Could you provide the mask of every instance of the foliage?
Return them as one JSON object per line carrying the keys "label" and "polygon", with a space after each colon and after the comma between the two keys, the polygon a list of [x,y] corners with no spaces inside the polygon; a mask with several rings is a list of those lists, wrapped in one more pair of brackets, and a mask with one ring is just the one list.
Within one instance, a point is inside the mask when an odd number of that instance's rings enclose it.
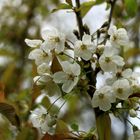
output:
{"label": "foliage", "polygon": [[[0,27],[1,31],[0,38],[0,56],[5,61],[1,65],[0,74],[0,111],[1,115],[0,118],[1,125],[0,130],[0,139],[3,140],[49,140],[60,140],[64,139],[85,140],[110,140],[112,135],[110,113],[119,118],[127,121],[123,124],[127,126],[127,122],[132,125],[134,133],[131,138],[139,138],[139,129],[129,121],[128,116],[136,118],[139,110],[139,92],[140,90],[138,81],[139,73],[135,72],[135,68],[139,66],[138,55],[139,57],[139,14],[140,4],[138,0],[126,0],[118,2],[117,0],[106,0],[108,1],[98,0],[94,1],[88,0],[84,2],[77,0],[66,0],[62,3],[57,0],[48,1],[42,0],[36,1],[20,0],[6,1],[0,10]],[[73,29],[73,35],[75,39],[68,38],[65,34],[52,27],[42,31],[40,37],[40,32],[42,28],[42,24],[49,15],[62,9],[68,17],[69,16],[66,11],[74,13],[77,21],[78,29]],[[87,16],[94,6],[98,6],[101,4],[106,4],[106,9],[109,13],[109,17],[96,32],[91,33],[87,23],[83,25],[83,18]],[[87,112],[92,119],[87,121],[89,131],[81,131],[80,125],[84,123],[82,116]],[[108,72],[110,76],[103,86],[98,88],[97,83],[99,75],[105,76]],[[29,61],[26,56],[30,59],[36,61]],[[108,44],[113,47],[108,48]],[[126,139],[126,135],[121,139]],[[55,7],[53,10],[49,7]],[[115,26],[112,27],[112,22]],[[123,28],[126,27],[127,31]]]}

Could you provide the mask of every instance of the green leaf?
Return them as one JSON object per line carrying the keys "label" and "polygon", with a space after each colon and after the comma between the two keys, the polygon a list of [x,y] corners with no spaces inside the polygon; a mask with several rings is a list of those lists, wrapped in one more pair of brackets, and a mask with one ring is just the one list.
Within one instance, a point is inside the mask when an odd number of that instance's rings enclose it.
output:
{"label": "green leaf", "polygon": [[96,0],[95,4],[98,5],[96,4],[100,4],[106,1],[102,0]]}
{"label": "green leaf", "polygon": [[41,104],[42,105],[46,108],[48,108],[51,104],[50,99],[46,96],[42,99]]}
{"label": "green leaf", "polygon": [[96,124],[99,137],[100,140],[111,140],[111,121],[109,116],[110,115],[105,113],[100,115],[99,115],[96,120]]}
{"label": "green leaf", "polygon": [[94,4],[95,6],[95,2],[93,1],[89,1],[87,2],[83,2],[81,5],[79,10],[81,11],[81,16],[84,17],[89,11],[93,6]]}
{"label": "green leaf", "polygon": [[37,129],[33,128],[32,128],[29,126],[24,126],[18,134],[16,138],[16,140],[38,140],[38,133]]}
{"label": "green leaf", "polygon": [[11,123],[19,128],[20,126],[20,122],[19,117],[18,117],[14,108],[14,107],[6,103],[0,103],[0,113],[4,115]]}
{"label": "green leaf", "polygon": [[55,11],[61,10],[72,9],[72,6],[68,4],[64,3],[61,3],[60,6],[59,4],[57,8],[52,10],[52,13],[57,12]]}
{"label": "green leaf", "polygon": [[57,120],[56,129],[56,133],[62,133],[69,132],[69,129],[67,125],[64,121],[60,120]]}
{"label": "green leaf", "polygon": [[138,7],[137,1],[135,0],[125,0],[125,7],[127,12],[130,17],[132,17],[136,15]]}
{"label": "green leaf", "polygon": [[78,131],[79,130],[79,126],[75,123],[74,122],[71,126],[71,127],[74,131]]}

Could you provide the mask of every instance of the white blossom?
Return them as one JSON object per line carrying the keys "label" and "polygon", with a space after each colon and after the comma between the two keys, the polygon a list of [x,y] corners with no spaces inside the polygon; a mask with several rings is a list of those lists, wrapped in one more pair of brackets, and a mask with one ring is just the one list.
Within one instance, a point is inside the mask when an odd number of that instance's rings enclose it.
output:
{"label": "white blossom", "polygon": [[29,39],[25,39],[25,42],[28,46],[33,48],[38,47],[42,44],[42,40],[35,39],[31,40]]}
{"label": "white blossom", "polygon": [[130,109],[129,111],[130,117],[136,117],[137,116],[137,112],[133,109]]}
{"label": "white blossom", "polygon": [[82,41],[79,40],[75,42],[74,52],[76,57],[80,57],[84,59],[84,60],[88,60],[91,59],[92,55],[95,51],[96,48],[94,42],[91,41],[91,36],[86,34],[85,33],[82,39]]}
{"label": "white blossom", "polygon": [[40,105],[39,107],[32,111],[31,110],[31,114],[30,119],[34,127],[39,128],[40,128],[43,133],[47,133],[46,132],[50,133],[54,133],[54,128],[55,130],[54,126],[56,123],[56,118],[55,116],[51,116],[51,115],[47,113],[47,111],[44,107]]}
{"label": "white blossom", "polygon": [[46,83],[52,81],[52,79],[51,75],[47,74],[44,74],[40,76],[35,76],[33,80],[34,82],[35,83],[37,84],[35,85],[46,85]]}
{"label": "white blossom", "polygon": [[39,64],[45,63],[49,64],[52,59],[52,57],[50,53],[47,53],[45,52],[41,49],[35,49],[33,50],[29,53],[29,54],[28,58],[32,60],[35,60],[36,65],[41,65]]}
{"label": "white blossom", "polygon": [[92,106],[94,107],[98,107],[101,109],[99,110],[108,111],[111,107],[111,103],[114,103],[116,99],[114,95],[111,87],[109,86],[105,86],[101,88],[95,91],[95,92],[92,99]]}
{"label": "white blossom", "polygon": [[100,66],[103,71],[108,72],[115,72],[117,69],[117,67],[121,67],[125,64],[122,57],[116,54],[116,49],[115,49],[111,47],[106,47],[102,55],[100,56],[99,61]]}
{"label": "white blossom", "polygon": [[129,81],[125,79],[120,79],[116,81],[115,81],[112,86],[114,91],[115,96],[119,99],[125,100],[132,94],[132,90],[130,86]]}
{"label": "white blossom", "polygon": [[121,46],[122,45],[123,46],[128,45],[129,39],[127,33],[127,31],[123,28],[119,28],[118,30],[116,26],[111,26],[109,30],[108,29],[108,33],[110,36],[110,41],[113,46]]}
{"label": "white blossom", "polygon": [[59,83],[63,83],[62,88],[63,91],[67,93],[69,93],[76,85],[79,79],[79,77],[78,77],[80,74],[80,68],[79,64],[75,63],[73,63],[73,64],[67,61],[63,61],[65,62],[62,62],[62,65],[63,71],[56,72],[53,77],[54,78],[54,82]]}
{"label": "white blossom", "polygon": [[54,50],[55,48],[55,51],[59,53],[64,51],[65,43],[65,35],[56,29],[54,28],[50,29],[47,29],[42,32],[42,38],[45,40],[41,46],[41,47],[45,52],[49,52],[50,50]]}
{"label": "white blossom", "polygon": [[44,132],[46,132],[48,130],[47,121],[47,111],[43,106],[39,106],[39,107],[32,111],[31,110],[31,115],[30,119],[34,127],[39,128]]}

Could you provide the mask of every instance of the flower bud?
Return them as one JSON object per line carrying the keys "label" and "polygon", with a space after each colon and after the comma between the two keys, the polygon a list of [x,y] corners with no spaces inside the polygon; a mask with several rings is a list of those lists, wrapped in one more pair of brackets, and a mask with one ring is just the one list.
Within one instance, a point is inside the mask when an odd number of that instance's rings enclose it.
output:
{"label": "flower bud", "polygon": [[137,112],[133,109],[132,109],[130,110],[129,111],[130,117],[136,117],[137,116]]}

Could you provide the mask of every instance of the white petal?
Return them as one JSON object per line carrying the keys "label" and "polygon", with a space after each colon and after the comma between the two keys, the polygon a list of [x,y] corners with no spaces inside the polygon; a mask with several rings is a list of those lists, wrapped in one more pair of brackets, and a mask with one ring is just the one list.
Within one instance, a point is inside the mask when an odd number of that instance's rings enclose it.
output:
{"label": "white petal", "polygon": [[73,75],[78,76],[80,75],[81,70],[80,65],[75,62],[76,63],[71,64],[71,70],[73,74]]}
{"label": "white petal", "polygon": [[54,82],[59,83],[63,83],[68,79],[68,75],[66,73],[62,72],[56,72],[53,76],[53,78]]}
{"label": "white petal", "polygon": [[35,49],[33,50],[32,50],[29,54],[28,58],[31,59],[36,59],[37,56],[41,54],[42,54],[42,50],[40,49]]}
{"label": "white petal", "polygon": [[63,84],[62,89],[64,92],[68,93],[73,89],[75,85],[74,81],[70,80],[68,80]]}
{"label": "white petal", "polygon": [[67,73],[71,74],[71,65],[70,67],[71,63],[67,61],[62,61],[64,62],[61,62],[62,67],[64,72]]}
{"label": "white petal", "polygon": [[102,101],[99,106],[100,110],[107,111],[111,108],[111,103],[110,103],[106,101]]}
{"label": "white petal", "polygon": [[52,27],[51,28],[45,29],[41,32],[41,35],[44,40],[48,39],[50,36],[53,37],[58,35],[58,32],[56,28]]}
{"label": "white petal", "polygon": [[112,61],[116,63],[118,66],[123,66],[125,64],[122,57],[117,55],[116,55],[112,57]]}
{"label": "white petal", "polygon": [[112,35],[116,34],[117,29],[116,26],[111,26],[108,31],[109,36],[110,35]]}
{"label": "white petal", "polygon": [[81,57],[85,60],[87,61],[92,58],[92,52],[89,50],[85,50],[82,52],[82,56]]}
{"label": "white petal", "polygon": [[33,39],[35,40],[25,39],[25,43],[30,47],[34,47],[32,48],[40,46],[42,43],[42,41],[41,40]]}
{"label": "white petal", "polygon": [[85,34],[84,35],[82,39],[83,44],[87,45],[90,44],[91,44],[91,35]]}
{"label": "white petal", "polygon": [[47,53],[51,50],[52,50],[56,47],[55,46],[53,43],[49,43],[51,42],[47,39],[42,43],[41,48],[43,50]]}
{"label": "white petal", "polygon": [[110,61],[111,62],[106,63],[108,62],[105,62],[105,57],[102,55],[99,59],[99,63],[102,70],[106,72],[111,72],[111,71],[115,72],[117,69],[116,64],[115,63]]}
{"label": "white petal", "polygon": [[126,69],[122,72],[122,76],[125,78],[129,78],[132,74],[132,69],[128,68],[130,69]]}

